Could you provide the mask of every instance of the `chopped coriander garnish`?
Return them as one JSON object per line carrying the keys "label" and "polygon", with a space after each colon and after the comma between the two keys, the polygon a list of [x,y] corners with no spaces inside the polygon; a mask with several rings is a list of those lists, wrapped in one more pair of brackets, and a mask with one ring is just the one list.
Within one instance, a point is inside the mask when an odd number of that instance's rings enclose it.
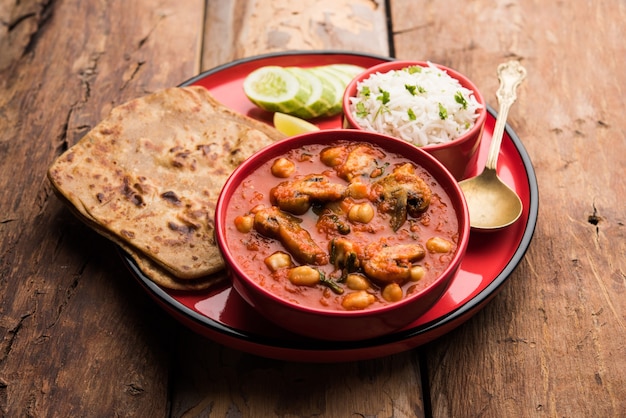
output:
{"label": "chopped coriander garnish", "polygon": [[[442,137],[453,139],[473,125],[474,110],[477,104],[470,93],[444,71],[431,65],[426,66],[414,65],[382,74],[374,74],[359,84],[356,101],[351,103],[352,113],[362,127],[370,123],[383,133],[392,133],[394,129],[402,129],[417,146],[426,145]],[[421,123],[422,119],[435,124],[429,125]]]}
{"label": "chopped coriander garnish", "polygon": [[383,90],[379,88],[379,90],[381,94],[377,98],[378,101],[379,99],[382,103],[384,105],[388,103],[390,99],[390,93],[387,91]]}
{"label": "chopped coriander garnish", "polygon": [[405,85],[406,90],[413,96],[416,96],[419,92],[419,94],[423,94],[427,91],[426,90],[424,87],[416,85]]}
{"label": "chopped coriander garnish", "polygon": [[465,98],[461,92],[459,91],[457,91],[454,96],[455,101],[461,105],[463,109],[467,109],[467,102]]}
{"label": "chopped coriander garnish", "polygon": [[358,102],[356,105],[356,112],[358,117],[365,118],[369,113],[366,108],[364,103],[362,102]]}
{"label": "chopped coriander garnish", "polygon": [[445,120],[447,117],[447,109],[440,103],[438,103],[439,109],[439,116],[441,120]]}
{"label": "chopped coriander garnish", "polygon": [[411,74],[419,73],[422,71],[422,67],[420,66],[411,66],[406,68],[410,75]]}
{"label": "chopped coriander garnish", "polygon": [[320,280],[320,284],[330,288],[335,294],[342,294],[344,293],[344,289],[334,281],[333,280],[326,277],[325,274],[320,271],[319,274]]}

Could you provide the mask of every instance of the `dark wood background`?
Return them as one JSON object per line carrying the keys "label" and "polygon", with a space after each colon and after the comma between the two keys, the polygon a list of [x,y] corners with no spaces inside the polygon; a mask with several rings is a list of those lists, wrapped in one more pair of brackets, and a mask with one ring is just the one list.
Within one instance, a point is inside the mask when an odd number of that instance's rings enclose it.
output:
{"label": "dark wood background", "polygon": [[[605,417],[626,415],[626,212],[624,204],[626,165],[625,70],[626,2],[617,0],[601,2],[516,0],[507,2],[438,0],[202,1],[0,0],[0,321],[0,412],[5,416],[130,416],[153,417],[237,416],[498,417]],[[121,263],[114,246],[76,220],[53,194],[44,174],[53,159],[77,141],[117,104],[187,79],[205,69],[242,57],[293,49],[340,49],[412,59],[427,59],[460,70],[476,82],[490,104],[495,107],[496,65],[511,58],[520,59],[529,72],[508,119],[532,158],[540,187],[539,223],[530,250],[499,295],[471,320],[438,340],[414,350],[375,360],[322,365],[271,360],[229,349],[192,333],[163,312],[139,287]]]}

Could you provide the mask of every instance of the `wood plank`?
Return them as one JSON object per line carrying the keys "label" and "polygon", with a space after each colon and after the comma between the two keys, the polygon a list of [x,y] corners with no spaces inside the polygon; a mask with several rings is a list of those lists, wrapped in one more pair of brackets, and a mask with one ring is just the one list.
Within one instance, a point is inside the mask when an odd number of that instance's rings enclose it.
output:
{"label": "wood plank", "polygon": [[206,17],[202,58],[202,69],[208,69],[236,59],[262,54],[290,50],[344,50],[388,56],[389,52],[387,31],[386,12],[383,2],[367,0],[307,0],[296,2],[290,0],[258,1],[237,0],[226,2],[209,2]]}
{"label": "wood plank", "polygon": [[180,337],[185,343],[180,345],[175,364],[172,406],[172,415],[180,417],[211,416],[233,416],[256,417],[287,416],[318,417],[377,416],[424,417],[424,408],[420,391],[421,383],[417,352],[413,351],[376,360],[328,364],[299,363],[267,359],[244,353],[224,347],[182,330]]}
{"label": "wood plank", "polygon": [[[174,363],[172,414],[181,417],[204,416],[309,416],[334,417],[358,415],[363,416],[393,416],[424,417],[417,350],[375,360],[334,364],[319,364],[297,363],[266,359],[227,348],[206,340],[182,328],[179,336],[181,343]],[[210,2],[207,16],[203,60],[205,69],[239,58],[280,51],[329,49],[388,55],[385,9],[382,2],[334,0],[294,2],[282,0],[259,2]]]}
{"label": "wood plank", "polygon": [[518,57],[530,73],[519,93],[519,101],[510,112],[510,122],[532,157],[540,186],[539,224],[529,252],[502,292],[487,308],[459,330],[429,345],[427,359],[433,416],[622,416],[626,410],[626,355],[623,342],[626,320],[626,260],[626,232],[622,197],[626,191],[622,177],[613,174],[626,172],[624,162],[626,121],[623,117],[625,74],[623,70],[626,9],[623,2],[555,2],[521,1],[498,3],[483,1],[472,2],[392,0],[391,7],[396,53],[399,58],[428,59],[457,69],[474,79],[491,105],[496,106],[496,66],[503,61]]}
{"label": "wood plank", "polygon": [[[0,172],[0,186],[7,197],[0,202],[0,409],[5,416],[57,415],[170,415],[179,416],[241,414],[346,416],[353,413],[374,416],[434,416],[619,416],[625,409],[623,332],[625,319],[624,210],[619,198],[626,187],[616,173],[624,172],[623,70],[624,5],[616,1],[597,4],[579,1],[549,4],[528,0],[496,5],[479,0],[471,3],[392,0],[396,52],[399,58],[426,58],[459,69],[474,78],[495,106],[495,65],[506,59],[519,56],[530,72],[510,120],[533,157],[541,188],[540,221],[533,246],[501,294],[468,324],[425,348],[383,359],[335,365],[316,365],[268,360],[221,347],[182,328],[147,298],[120,264],[114,247],[81,224],[52,196],[44,171],[53,158],[78,139],[115,104],[167,85],[174,85],[203,69],[241,57],[289,49],[342,49],[387,54],[387,43],[375,29],[384,23],[380,2],[310,2],[290,6],[288,2],[210,2],[204,47],[199,54],[203,1],[111,2],[105,5],[89,2],[12,2],[0,1]],[[421,377],[418,361],[427,365],[431,397],[424,406],[420,393]]]}
{"label": "wood plank", "polygon": [[172,85],[199,69],[198,45],[202,22],[197,13],[205,2],[168,0],[131,2],[113,1],[104,3],[79,1],[47,2],[25,0],[20,2],[1,1],[0,53],[0,187],[4,196],[0,204],[0,271],[2,300],[0,304],[0,410],[3,416],[166,416],[168,409],[168,373],[167,336],[175,324],[154,305],[125,271],[113,246],[78,222],[54,196],[44,174],[54,158],[74,143],[106,114],[113,105],[162,87]]}

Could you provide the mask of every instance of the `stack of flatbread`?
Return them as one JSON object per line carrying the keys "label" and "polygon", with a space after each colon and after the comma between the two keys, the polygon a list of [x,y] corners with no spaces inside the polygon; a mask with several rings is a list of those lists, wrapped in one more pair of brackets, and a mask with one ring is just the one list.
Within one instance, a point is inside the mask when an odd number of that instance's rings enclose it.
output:
{"label": "stack of flatbread", "polygon": [[48,171],[48,176],[58,194],[75,210],[78,216],[101,234],[116,242],[133,258],[145,275],[161,286],[181,290],[204,289],[225,278],[224,263],[214,238],[214,211],[217,198],[229,174],[245,159],[261,148],[284,136],[271,126],[230,110],[215,100],[204,87],[193,86],[169,88],[128,102],[113,109],[110,115],[55,161]]}

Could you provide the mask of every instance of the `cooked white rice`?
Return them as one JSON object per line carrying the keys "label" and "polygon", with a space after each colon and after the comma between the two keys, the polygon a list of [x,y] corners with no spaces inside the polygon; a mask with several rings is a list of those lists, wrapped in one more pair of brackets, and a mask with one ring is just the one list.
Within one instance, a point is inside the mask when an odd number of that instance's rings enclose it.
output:
{"label": "cooked white rice", "polygon": [[357,84],[357,96],[351,99],[350,111],[357,122],[364,129],[397,137],[418,146],[452,141],[471,129],[478,116],[477,110],[483,107],[477,101],[472,90],[465,88],[454,78],[429,62],[427,67],[408,67],[401,70],[394,70],[384,73],[378,72]]}

